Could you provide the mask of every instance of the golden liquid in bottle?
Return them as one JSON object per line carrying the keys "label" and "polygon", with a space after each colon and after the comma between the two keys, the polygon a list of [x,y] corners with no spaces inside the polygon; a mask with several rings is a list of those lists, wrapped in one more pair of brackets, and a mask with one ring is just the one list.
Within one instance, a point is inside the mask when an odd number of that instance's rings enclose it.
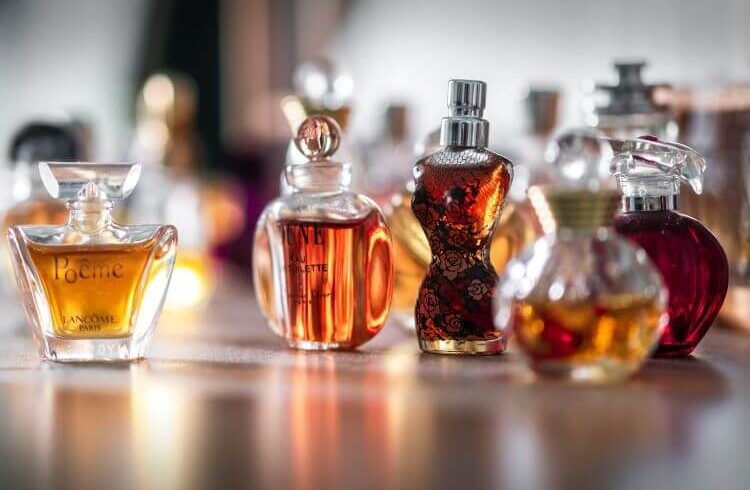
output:
{"label": "golden liquid in bottle", "polygon": [[12,271],[12,262],[8,245],[8,230],[11,225],[61,225],[67,222],[69,212],[64,204],[56,201],[44,200],[37,200],[20,203],[8,209],[3,219],[2,228],[0,231],[2,235],[3,259],[2,264],[8,271]]}
{"label": "golden liquid in bottle", "polygon": [[192,249],[180,249],[177,253],[171,281],[165,302],[165,309],[176,311],[190,310],[203,305],[210,297],[213,291],[214,277],[211,256],[205,251]]}
{"label": "golden liquid in bottle", "polygon": [[376,210],[363,219],[347,222],[316,221],[291,219],[280,221],[276,224],[283,249],[281,262],[284,294],[281,303],[281,310],[283,335],[294,346],[311,349],[336,347],[353,348],[369,340],[381,330],[388,315],[393,289],[392,245],[389,231]]}
{"label": "golden liquid in bottle", "polygon": [[498,275],[502,275],[508,263],[515,258],[524,247],[530,244],[536,239],[537,235],[533,222],[529,216],[523,213],[523,210],[512,203],[507,203],[496,225],[490,248],[490,260]]}
{"label": "golden liquid in bottle", "polygon": [[135,310],[139,306],[145,285],[144,273],[153,249],[153,240],[136,244],[122,244],[87,246],[77,245],[44,245],[29,243],[28,250],[41,281],[48,302],[55,334],[64,338],[113,338],[129,336],[133,331],[132,317]]}
{"label": "golden liquid in bottle", "polygon": [[604,363],[614,367],[620,366],[625,373],[634,370],[649,355],[657,340],[661,325],[663,308],[658,299],[635,295],[617,295],[598,302],[567,303],[553,302],[542,303],[524,302],[516,305],[514,316],[514,327],[518,340],[526,354],[536,363],[542,364],[547,361],[554,363],[568,363],[572,366],[579,365],[592,365]]}

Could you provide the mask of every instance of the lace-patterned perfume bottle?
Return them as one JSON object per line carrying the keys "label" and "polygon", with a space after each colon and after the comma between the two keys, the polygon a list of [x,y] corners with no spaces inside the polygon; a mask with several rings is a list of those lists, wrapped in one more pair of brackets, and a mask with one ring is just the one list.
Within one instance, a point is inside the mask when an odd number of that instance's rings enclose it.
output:
{"label": "lace-patterned perfume bottle", "polygon": [[112,222],[111,212],[114,201],[126,198],[137,184],[141,169],[139,164],[42,163],[39,167],[44,185],[52,197],[66,202],[70,213],[67,224],[60,226],[11,226],[8,232],[18,287],[22,296],[27,319],[31,326],[35,344],[42,358],[54,361],[127,361],[145,357],[156,325],[174,264],[177,239],[175,227],[154,225],[122,226]]}
{"label": "lace-patterned perfume bottle", "polygon": [[450,116],[443,119],[441,130],[441,144],[444,148],[418,161],[414,166],[415,189],[412,199],[412,208],[428,239],[432,255],[432,261],[420,288],[415,309],[416,326],[420,348],[427,352],[451,354],[495,354],[504,351],[506,341],[503,332],[494,327],[492,316],[492,300],[497,275],[489,260],[490,239],[512,177],[511,161],[486,149],[489,129],[489,123],[482,118],[486,94],[485,82],[466,80],[450,80],[448,102]]}
{"label": "lace-patterned perfume bottle", "polygon": [[380,332],[388,315],[393,291],[393,252],[390,232],[377,205],[369,198],[348,191],[350,166],[330,160],[340,141],[340,129],[334,120],[325,116],[312,116],[300,125],[295,141],[296,147],[309,159],[306,163],[289,165],[284,173],[291,192],[272,201],[261,216],[256,229],[254,248],[254,274],[256,293],[261,308],[272,329],[292,347],[309,350],[348,349],[359,347]]}
{"label": "lace-patterned perfume bottle", "polygon": [[637,370],[656,346],[666,320],[665,309],[666,293],[659,274],[643,251],[615,232],[613,227],[619,196],[615,189],[606,187],[612,150],[594,132],[568,132],[558,139],[559,152],[555,165],[560,174],[558,184],[533,188],[532,202],[541,220],[551,231],[523,251],[517,260],[511,262],[500,282],[496,299],[496,319],[499,329],[513,329],[521,352],[534,371],[540,374],[580,382],[607,382],[620,380]]}
{"label": "lace-patterned perfume bottle", "polygon": [[701,194],[705,161],[701,155],[684,145],[659,141],[651,136],[629,140],[610,140],[615,152],[612,168],[623,194],[622,211],[616,222],[617,231],[643,247],[662,274],[670,296],[668,305],[670,318],[656,352],[656,356],[685,356],[690,354],[706,333],[719,313],[727,292],[729,274],[727,257],[721,245],[713,233],[697,220],[677,211],[680,184],[685,181],[696,193]]}

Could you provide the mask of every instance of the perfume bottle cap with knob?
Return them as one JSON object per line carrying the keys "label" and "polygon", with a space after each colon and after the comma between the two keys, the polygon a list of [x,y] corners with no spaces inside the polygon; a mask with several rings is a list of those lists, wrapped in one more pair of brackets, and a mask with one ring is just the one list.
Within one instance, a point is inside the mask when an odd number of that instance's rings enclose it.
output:
{"label": "perfume bottle cap with knob", "polygon": [[705,158],[690,147],[678,143],[662,141],[652,136],[645,136],[627,140],[607,139],[615,153],[611,165],[611,172],[616,178],[624,196],[624,210],[647,210],[672,209],[676,207],[681,182],[688,183],[696,194],[701,194],[703,189],[703,177],[706,165]]}
{"label": "perfume bottle cap with knob", "polygon": [[559,180],[558,184],[530,188],[529,193],[530,200],[546,232],[562,228],[584,230],[589,230],[612,225],[618,206],[620,197],[609,176],[609,163],[612,157],[612,149],[598,132],[588,129],[576,129],[562,134],[552,142],[549,153],[552,157],[552,163],[558,175]]}
{"label": "perfume bottle cap with knob", "polygon": [[449,116],[442,119],[440,138],[440,144],[444,146],[451,146],[475,148],[482,148],[487,146],[489,129],[489,122],[482,118],[484,109],[486,105],[486,83],[482,81],[454,79],[449,81],[448,90],[448,100]]}
{"label": "perfume bottle cap with knob", "polygon": [[340,145],[342,133],[339,125],[333,118],[321,115],[315,115],[307,118],[301,123],[293,140],[297,149],[307,158],[304,162],[287,166],[285,173],[286,181],[292,188],[297,190],[328,191],[346,188],[351,180],[351,172],[349,164],[333,161],[332,157],[338,149]]}
{"label": "perfume bottle cap with knob", "polygon": [[44,185],[48,192],[53,198],[66,201],[91,200],[121,200],[127,198],[134,189],[139,179],[141,171],[141,165],[136,163],[101,163],[79,162],[39,162],[39,171]]}
{"label": "perfume bottle cap with knob", "polygon": [[605,115],[647,114],[661,111],[653,102],[653,93],[655,86],[644,83],[642,77],[642,72],[647,63],[643,61],[634,61],[630,62],[615,62],[614,67],[618,73],[618,80],[615,85],[597,84],[597,89],[608,93],[609,99],[607,105],[596,108],[597,114]]}

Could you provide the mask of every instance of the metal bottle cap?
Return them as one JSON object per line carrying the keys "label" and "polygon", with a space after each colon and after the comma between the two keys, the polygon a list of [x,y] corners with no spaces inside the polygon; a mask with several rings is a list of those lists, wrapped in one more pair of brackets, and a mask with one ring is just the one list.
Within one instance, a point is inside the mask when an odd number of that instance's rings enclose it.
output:
{"label": "metal bottle cap", "polygon": [[641,60],[634,62],[615,62],[614,67],[618,73],[618,82],[614,85],[599,84],[596,88],[609,93],[609,101],[608,105],[596,108],[596,113],[604,115],[648,114],[660,111],[653,102],[653,91],[655,86],[644,83],[641,73],[647,64]]}
{"label": "metal bottle cap", "polygon": [[485,147],[488,141],[489,123],[482,118],[486,102],[486,83],[481,81],[453,79],[449,81],[448,90],[448,99],[449,117],[443,118],[441,126],[440,144],[444,146],[475,147]]}

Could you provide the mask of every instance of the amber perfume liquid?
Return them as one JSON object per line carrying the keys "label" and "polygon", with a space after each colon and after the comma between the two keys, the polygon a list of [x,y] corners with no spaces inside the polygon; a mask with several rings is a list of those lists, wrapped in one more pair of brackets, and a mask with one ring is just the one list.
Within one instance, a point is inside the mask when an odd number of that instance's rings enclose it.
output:
{"label": "amber perfume liquid", "polygon": [[415,167],[416,187],[411,206],[426,233],[432,252],[431,264],[420,290],[416,306],[416,325],[421,348],[429,352],[486,354],[501,352],[505,347],[504,333],[493,325],[492,302],[497,275],[489,260],[489,240],[511,180],[510,162],[495,154],[479,149],[446,148],[418,162]]}
{"label": "amber perfume liquid", "polygon": [[651,351],[654,345],[654,335],[659,329],[663,309],[657,299],[634,295],[611,296],[596,303],[522,302],[515,307],[513,323],[517,338],[525,353],[539,370],[551,374],[567,375],[576,368],[587,367],[603,370],[601,376],[624,376],[634,371]]}
{"label": "amber perfume liquid", "polygon": [[65,338],[83,339],[127,337],[132,334],[132,318],[134,310],[140,304],[147,279],[143,276],[154,248],[153,239],[142,243],[87,246],[83,245],[57,245],[51,246],[29,243],[28,248],[31,259],[36,268],[49,304],[49,310],[55,335]]}
{"label": "amber perfume liquid", "polygon": [[[282,334],[292,346],[311,349],[320,348],[344,348],[355,347],[369,340],[381,330],[387,317],[393,291],[392,256],[390,233],[378,211],[372,211],[362,219],[342,222],[283,219],[276,223],[277,238],[283,250],[278,264],[274,264],[285,294],[278,298],[279,326]],[[260,273],[266,280],[270,276]]]}

